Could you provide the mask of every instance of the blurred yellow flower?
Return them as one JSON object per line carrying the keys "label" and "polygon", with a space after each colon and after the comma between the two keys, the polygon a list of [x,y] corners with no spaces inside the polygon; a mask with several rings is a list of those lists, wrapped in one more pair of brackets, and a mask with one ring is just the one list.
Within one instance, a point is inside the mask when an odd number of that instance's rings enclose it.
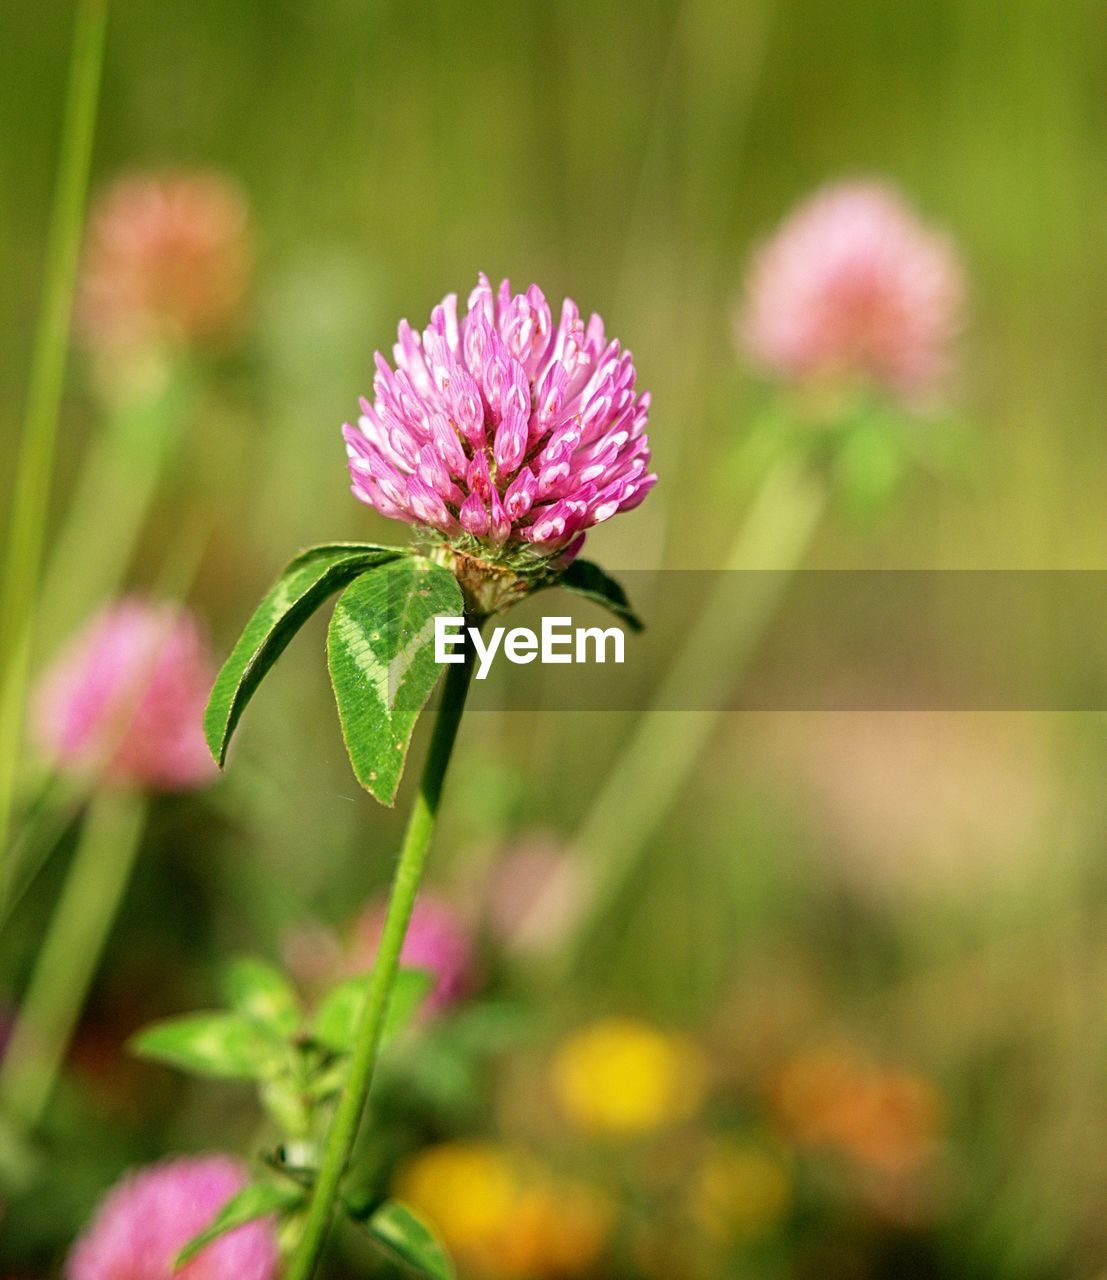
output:
{"label": "blurred yellow flower", "polygon": [[512,1212],[517,1195],[517,1180],[511,1159],[506,1152],[485,1144],[451,1143],[428,1149],[418,1155],[401,1170],[397,1186],[398,1195],[433,1222],[450,1248],[460,1253],[478,1251],[500,1231]]}
{"label": "blurred yellow flower", "polygon": [[595,1262],[603,1247],[612,1215],[610,1205],[602,1193],[576,1180],[558,1177],[522,1155],[488,1142],[451,1142],[418,1153],[401,1169],[395,1185],[396,1194],[432,1224],[460,1265],[483,1276],[532,1280],[549,1276],[568,1277],[586,1272]]}
{"label": "blurred yellow flower", "polygon": [[566,1037],[552,1061],[551,1078],[554,1091],[566,1115],[581,1129],[592,1133],[643,1134],[690,1117],[700,1108],[707,1087],[707,1063],[702,1051],[686,1037],[668,1034],[646,1023],[631,1018],[613,1017],[594,1021]]}
{"label": "blurred yellow flower", "polygon": [[692,1178],[691,1189],[691,1206],[694,1217],[708,1234],[723,1242],[729,1243],[765,1234],[780,1223],[790,1207],[792,1197],[791,1180],[783,1161],[762,1148],[751,1144],[721,1143],[711,1149]]}

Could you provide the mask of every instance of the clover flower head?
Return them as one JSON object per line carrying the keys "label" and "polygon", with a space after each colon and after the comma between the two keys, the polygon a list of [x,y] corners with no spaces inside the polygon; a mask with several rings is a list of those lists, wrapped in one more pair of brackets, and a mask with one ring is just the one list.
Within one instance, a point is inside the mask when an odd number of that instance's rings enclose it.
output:
{"label": "clover flower head", "polygon": [[97,351],[129,350],[151,344],[177,346],[221,338],[233,330],[240,316],[249,275],[250,253],[245,199],[224,176],[207,172],[181,172],[161,176],[135,175],[120,178],[106,191],[94,209],[89,227],[78,300],[78,317],[87,345]]}
{"label": "clover flower head", "polygon": [[[401,953],[401,962],[405,967],[426,970],[433,976],[433,985],[424,1002],[423,1009],[426,1014],[438,1013],[458,1003],[472,989],[474,956],[471,938],[456,910],[445,899],[424,891],[417,898]],[[363,914],[356,928],[354,968],[369,969],[374,962],[385,917],[386,903],[376,901]]]}
{"label": "clover flower head", "polygon": [[159,791],[187,790],[212,780],[217,774],[203,737],[202,716],[215,671],[202,630],[194,616],[181,607],[128,598],[105,609],[82,630],[44,675],[37,691],[34,724],[37,740],[47,759],[62,772],[96,775],[109,783]]}
{"label": "clover flower head", "polygon": [[738,321],[738,340],[754,362],[775,377],[791,383],[834,378],[864,379],[909,402],[939,391],[951,368],[951,346],[960,328],[964,291],[962,268],[950,239],[921,222],[895,188],[875,180],[828,186],[804,202],[754,255],[748,280],[746,300]]}
{"label": "clover flower head", "polygon": [[459,320],[456,294],[444,298],[421,335],[402,321],[391,364],[377,352],[373,402],[363,398],[358,423],[344,426],[353,493],[380,513],[437,532],[453,546],[483,558],[537,562],[578,551],[585,530],[641,503],[655,482],[646,433],[649,395],[635,392],[636,371],[631,354],[606,337],[602,319],[594,313],[586,323],[572,299],[564,300],[558,324],[537,284],[515,295],[506,279],[495,292],[483,274],[468,300],[467,314]]}
{"label": "clover flower head", "polygon": [[273,1280],[278,1267],[278,1253],[272,1226],[266,1221],[251,1222],[218,1238],[180,1270],[174,1270],[175,1257],[189,1240],[209,1226],[223,1205],[247,1183],[246,1173],[236,1160],[219,1154],[175,1159],[128,1174],[104,1197],[90,1225],[69,1254],[65,1270],[66,1280],[200,1280]]}

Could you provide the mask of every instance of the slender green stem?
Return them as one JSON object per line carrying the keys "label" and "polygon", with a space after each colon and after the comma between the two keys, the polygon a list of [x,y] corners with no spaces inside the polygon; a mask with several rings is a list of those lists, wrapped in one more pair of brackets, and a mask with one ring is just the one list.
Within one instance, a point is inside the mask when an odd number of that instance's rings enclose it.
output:
{"label": "slender green stem", "polygon": [[52,917],[0,1069],[0,1105],[10,1119],[29,1130],[41,1119],[129,879],[145,825],[146,801],[136,792],[104,789],[91,802],[62,895]]}
{"label": "slender green stem", "polygon": [[[117,593],[128,574],[159,484],[178,442],[194,396],[194,377],[179,360],[157,387],[132,394],[129,399],[110,408],[86,452],[48,555],[36,606],[36,629],[46,648],[67,635],[97,607]],[[113,513],[110,521],[103,518],[106,511]]]}
{"label": "slender green stem", "polygon": [[84,215],[100,85],[108,0],[79,0],[54,199],[46,253],[42,302],[34,343],[22,443],[15,474],[0,611],[0,653],[4,666],[3,695],[0,699],[0,859],[6,846],[23,718],[24,688],[30,661],[34,597],[41,564],[76,273]]}
{"label": "slender green stem", "polygon": [[89,800],[90,786],[88,780],[59,775],[49,778],[33,809],[12,836],[8,853],[9,886],[6,897],[0,897],[0,934],[65,833]]}
{"label": "slender green stem", "polygon": [[[726,562],[725,571],[770,570],[750,577],[743,614],[734,617],[731,584],[723,579],[705,605],[656,692],[651,708],[644,712],[572,841],[588,864],[588,910],[573,939],[552,964],[561,974],[572,967],[593,928],[631,877],[638,857],[675,800],[684,792],[688,779],[722,716],[725,696],[755,654],[757,643],[775,613],[791,573],[802,561],[827,500],[826,486],[802,459],[789,456],[767,475]],[[706,710],[664,714],[703,696],[705,681],[717,680],[717,706]]]}
{"label": "slender green stem", "polygon": [[340,1187],[355,1142],[375,1070],[381,1038],[399,967],[399,960],[435,826],[442,789],[472,675],[474,654],[471,644],[466,649],[466,662],[449,668],[418,793],[410,815],[393,880],[376,959],[346,1081],[330,1125],[302,1237],[288,1269],[286,1280],[311,1280],[334,1214]]}

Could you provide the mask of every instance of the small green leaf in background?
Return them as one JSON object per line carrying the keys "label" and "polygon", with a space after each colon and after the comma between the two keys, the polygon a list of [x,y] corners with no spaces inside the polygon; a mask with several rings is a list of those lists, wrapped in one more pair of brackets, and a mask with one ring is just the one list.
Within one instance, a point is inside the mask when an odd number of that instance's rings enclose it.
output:
{"label": "small green leaf in background", "polygon": [[487,1000],[460,1006],[440,1023],[441,1034],[448,1036],[456,1045],[468,1051],[483,1053],[499,1053],[524,1044],[536,1034],[536,1014],[523,1003],[506,1000]]}
{"label": "small green leaf in background", "polygon": [[328,631],[328,662],[346,747],[358,781],[379,801],[390,806],[395,799],[414,725],[443,669],[434,660],[434,620],[437,615],[462,616],[465,607],[457,581],[448,570],[420,556],[384,563],[357,578],[339,597]]}
{"label": "small green leaf in background", "polygon": [[290,1037],[299,1029],[302,1019],[302,1010],[295,990],[287,978],[276,967],[256,958],[244,957],[232,962],[224,977],[223,987],[226,999],[232,1008],[280,1037]]}
{"label": "small green leaf in background", "polygon": [[[352,1049],[365,1001],[371,976],[367,973],[344,981],[332,988],[321,1004],[312,1028],[314,1038],[326,1048],[336,1053],[349,1053]],[[433,975],[423,969],[403,968],[398,973],[382,1036],[383,1044],[409,1024],[432,985]]]}
{"label": "small green leaf in background", "polygon": [[211,753],[221,766],[224,762],[228,744],[244,708],[262,680],[299,629],[328,597],[370,568],[408,555],[403,549],[357,543],[324,544],[306,550],[291,561],[255,611],[217,677],[205,712],[205,734]]}
{"label": "small green leaf in background", "polygon": [[644,625],[631,606],[622,586],[595,563],[578,559],[573,561],[563,573],[551,585],[565,588],[606,608],[635,632],[644,630]]}
{"label": "small green leaf in background", "polygon": [[284,1064],[284,1046],[246,1017],[236,1013],[217,1012],[192,1014],[155,1023],[139,1032],[130,1041],[131,1050],[140,1056],[167,1064],[189,1073],[228,1079],[256,1080],[264,1078]]}
{"label": "small green leaf in background", "polygon": [[257,1219],[286,1212],[303,1202],[305,1190],[290,1183],[260,1182],[250,1184],[234,1195],[221,1209],[209,1227],[192,1238],[180,1251],[175,1262],[175,1268],[181,1268],[218,1237]]}
{"label": "small green leaf in background", "polygon": [[416,1274],[434,1280],[452,1280],[454,1272],[445,1250],[425,1224],[403,1205],[395,1201],[386,1201],[373,1210],[368,1218],[362,1218],[351,1210],[350,1215],[388,1256]]}

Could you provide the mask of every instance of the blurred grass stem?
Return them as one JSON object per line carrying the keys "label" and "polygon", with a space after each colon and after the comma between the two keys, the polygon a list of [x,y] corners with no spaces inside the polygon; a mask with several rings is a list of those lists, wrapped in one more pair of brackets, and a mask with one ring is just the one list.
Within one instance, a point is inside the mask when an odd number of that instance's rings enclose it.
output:
{"label": "blurred grass stem", "polygon": [[12,836],[9,849],[8,890],[5,900],[0,901],[0,933],[88,798],[87,784],[67,777],[50,776],[33,803],[32,810]]}
{"label": "blurred grass stem", "polygon": [[[42,560],[77,267],[85,209],[101,78],[108,0],[79,0],[77,10],[53,207],[47,241],[42,301],[35,335],[21,449],[16,466],[0,607],[0,652],[4,668],[0,702],[0,860],[6,849],[23,719],[27,674],[30,667],[35,593]],[[0,866],[0,895],[5,891],[7,878]]]}
{"label": "blurred grass stem", "polygon": [[443,784],[469,689],[474,663],[473,643],[467,643],[465,663],[449,667],[418,792],[408,821],[393,881],[376,958],[348,1074],[325,1140],[322,1159],[301,1238],[289,1266],[285,1280],[310,1280],[322,1252],[339,1197],[341,1181],[352,1152],[372,1082],[383,1031],[399,967],[400,956],[436,823]]}
{"label": "blurred grass stem", "polygon": [[0,1107],[10,1119],[31,1130],[42,1117],[130,877],[145,825],[146,801],[139,793],[107,788],[96,794],[89,807],[65,886],[47,930],[0,1069]]}
{"label": "blurred grass stem", "polygon": [[51,644],[67,637],[93,610],[116,595],[127,574],[168,459],[173,456],[195,396],[192,376],[186,368],[176,367],[166,374],[164,384],[134,396],[111,409],[90,445],[49,558],[36,611],[37,632]]}
{"label": "blurred grass stem", "polygon": [[[677,798],[685,792],[690,776],[724,714],[727,697],[756,652],[759,641],[778,608],[790,574],[802,563],[828,499],[828,487],[803,456],[787,455],[765,477],[724,566],[724,572],[763,571],[752,578],[747,610],[737,618],[728,607],[734,597],[725,580],[705,603],[658,690],[652,706],[640,716],[572,842],[588,864],[587,910],[572,941],[554,965],[569,970],[593,931],[632,876],[637,859]],[[706,688],[714,693],[716,705],[703,711],[681,710],[691,696],[702,702]]]}

